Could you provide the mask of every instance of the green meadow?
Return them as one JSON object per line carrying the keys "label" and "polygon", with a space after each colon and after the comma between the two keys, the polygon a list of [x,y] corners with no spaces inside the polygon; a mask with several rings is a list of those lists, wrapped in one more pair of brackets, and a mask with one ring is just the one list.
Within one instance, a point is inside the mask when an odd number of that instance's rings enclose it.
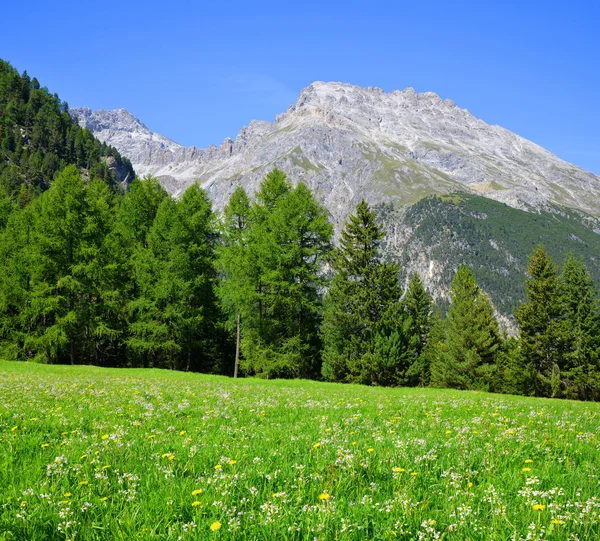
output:
{"label": "green meadow", "polygon": [[0,540],[185,540],[189,539],[308,540],[594,540],[600,538],[600,408],[599,404],[433,389],[395,389],[302,381],[237,379],[158,370],[57,366],[0,361]]}

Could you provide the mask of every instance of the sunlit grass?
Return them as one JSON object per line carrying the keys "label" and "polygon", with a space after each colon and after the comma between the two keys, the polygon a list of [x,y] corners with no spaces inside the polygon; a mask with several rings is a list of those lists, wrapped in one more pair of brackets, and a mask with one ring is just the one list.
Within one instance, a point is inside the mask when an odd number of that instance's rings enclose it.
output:
{"label": "sunlit grass", "polygon": [[596,404],[502,396],[483,393],[409,389],[386,389],[295,381],[240,380],[153,370],[113,370],[0,362],[0,539],[39,540],[64,539],[356,539],[587,540],[600,538],[600,407]]}

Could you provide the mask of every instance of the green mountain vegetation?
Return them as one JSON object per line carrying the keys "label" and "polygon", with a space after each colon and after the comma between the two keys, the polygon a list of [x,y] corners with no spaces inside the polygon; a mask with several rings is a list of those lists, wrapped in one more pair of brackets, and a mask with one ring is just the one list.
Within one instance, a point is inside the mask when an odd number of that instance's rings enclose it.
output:
{"label": "green mountain vegetation", "polygon": [[527,212],[481,196],[458,193],[450,196],[433,196],[425,198],[404,210],[399,210],[390,205],[379,205],[376,209],[383,225],[389,230],[393,228],[410,228],[413,232],[401,246],[388,246],[387,252],[395,253],[402,268],[408,268],[411,260],[416,260],[419,254],[426,254],[427,258],[443,262],[445,273],[441,278],[441,285],[447,288],[460,265],[464,263],[471,268],[480,286],[490,297],[497,310],[502,314],[510,317],[520,302],[525,299],[525,287],[523,278],[529,254],[540,242],[555,261],[562,262],[569,251],[584,261],[595,283],[600,285],[600,236],[588,225],[596,225],[573,211],[557,207],[554,212],[546,211]]}
{"label": "green mountain vegetation", "polygon": [[31,79],[26,71],[20,75],[10,64],[0,59],[0,189],[23,204],[49,187],[53,179],[69,164],[75,164],[89,178],[100,178],[115,188],[120,182],[133,180],[134,172],[129,160],[121,156],[116,149],[96,140],[88,129],[81,128],[69,115],[67,103],[61,101],[56,94],[51,94],[47,88],[42,87],[36,78]]}
{"label": "green mountain vegetation", "polygon": [[[345,224],[338,249],[332,246],[333,230],[326,210],[303,182],[295,185],[277,168],[266,175],[252,199],[241,187],[233,193],[222,214],[214,212],[206,191],[193,184],[178,199],[168,195],[155,178],[136,179],[122,191],[105,158],[128,164],[71,122],[61,101],[3,63],[2,156],[0,160],[0,358],[44,363],[161,368],[273,378],[324,378],[331,381],[386,386],[434,386],[593,400],[600,399],[600,314],[597,295],[599,237],[572,213],[525,213],[477,196],[427,197],[400,214],[391,207],[380,207],[378,215],[363,199]],[[441,316],[418,274],[412,273],[405,292],[400,285],[416,249],[445,262],[451,284],[448,317]],[[386,261],[387,223],[412,229],[400,261]],[[490,300],[507,311],[514,306],[519,338],[502,336]],[[552,259],[566,260],[561,273]],[[528,268],[522,264],[531,252]]]}

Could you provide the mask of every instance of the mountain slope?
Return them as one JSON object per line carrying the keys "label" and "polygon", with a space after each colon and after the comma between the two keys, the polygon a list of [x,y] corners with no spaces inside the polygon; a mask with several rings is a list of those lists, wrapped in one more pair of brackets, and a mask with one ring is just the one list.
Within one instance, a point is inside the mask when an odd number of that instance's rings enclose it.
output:
{"label": "mountain slope", "polygon": [[242,129],[235,140],[226,139],[220,147],[186,148],[149,130],[125,110],[91,112],[88,108],[70,111],[99,138],[113,145],[130,158],[139,174],[153,173],[170,192],[178,193],[195,181],[206,187],[218,207],[222,206],[238,183],[253,191],[262,177],[275,166],[282,168],[295,181],[304,181],[316,192],[329,209],[335,222],[340,223],[363,196],[371,202],[394,201],[400,204],[414,203],[426,195],[466,191],[504,202],[516,208],[545,208],[552,204],[575,208],[593,215],[600,215],[600,178],[560,159],[537,145],[498,126],[489,126],[449,100],[443,100],[433,93],[416,94],[412,89],[387,93],[377,88],[363,88],[346,84],[316,82],[302,91],[297,102],[273,122],[254,121]]}
{"label": "mountain slope", "polygon": [[416,94],[412,89],[391,92],[336,83],[315,83],[302,91],[297,102],[273,122],[252,121],[234,140],[228,139],[219,147],[187,148],[153,132],[125,110],[109,111],[71,110],[98,138],[112,144],[130,158],[139,174],[153,173],[169,191],[177,194],[196,181],[207,189],[217,208],[222,208],[237,185],[242,184],[251,193],[270,169],[280,167],[294,182],[305,181],[327,207],[338,229],[362,196],[375,205],[389,233],[385,247],[386,256],[400,260],[405,280],[410,272],[419,271],[434,296],[444,303],[452,276],[461,262],[467,262],[501,314],[510,317],[515,306],[524,296],[524,273],[529,252],[542,241],[559,264],[569,250],[582,257],[600,284],[600,178],[560,159],[544,149],[499,126],[489,126],[449,100],[443,101],[434,93]]}
{"label": "mountain slope", "polygon": [[20,75],[9,63],[0,59],[0,188],[13,199],[18,198],[24,203],[35,194],[48,188],[54,177],[69,164],[76,164],[85,175],[100,178],[112,185],[133,180],[134,172],[129,161],[121,157],[118,151],[95,139],[91,133],[73,121],[68,112],[68,105],[52,94],[34,78],[30,78],[26,71]]}

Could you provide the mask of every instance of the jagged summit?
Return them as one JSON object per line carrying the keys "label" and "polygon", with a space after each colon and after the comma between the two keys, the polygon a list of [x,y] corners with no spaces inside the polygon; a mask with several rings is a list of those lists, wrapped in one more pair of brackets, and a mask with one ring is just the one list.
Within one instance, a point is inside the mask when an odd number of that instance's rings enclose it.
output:
{"label": "jagged summit", "polygon": [[85,108],[71,111],[100,139],[108,142],[129,158],[139,174],[151,173],[157,176],[169,191],[177,194],[195,181],[206,187],[218,208],[224,204],[237,184],[244,184],[252,193],[265,173],[276,166],[286,171],[293,180],[306,182],[326,204],[335,223],[340,223],[361,197],[371,202],[391,201],[401,204],[413,203],[426,195],[460,190],[481,194],[519,208],[542,208],[554,203],[600,216],[600,178],[560,159],[541,147],[499,126],[490,126],[453,102],[432,92],[418,93],[411,88],[386,92],[382,89],[332,82],[314,82],[300,92],[298,100],[272,122],[254,121],[242,128],[235,139],[227,139],[220,145],[202,149],[182,146],[163,136],[152,132],[140,121],[124,110],[93,112]]}

